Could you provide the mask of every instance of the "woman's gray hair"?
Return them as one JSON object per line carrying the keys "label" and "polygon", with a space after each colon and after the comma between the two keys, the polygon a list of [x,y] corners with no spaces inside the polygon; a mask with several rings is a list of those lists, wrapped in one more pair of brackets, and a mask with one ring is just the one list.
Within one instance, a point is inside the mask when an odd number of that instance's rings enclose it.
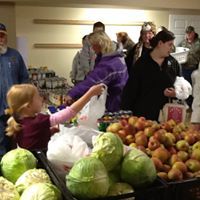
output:
{"label": "woman's gray hair", "polygon": [[112,40],[111,40],[107,34],[103,31],[96,31],[98,32],[94,32],[90,34],[89,33],[88,39],[89,37],[89,41],[91,45],[95,45],[95,44],[100,46],[101,48],[101,52],[102,54],[106,54],[114,52],[114,48]]}

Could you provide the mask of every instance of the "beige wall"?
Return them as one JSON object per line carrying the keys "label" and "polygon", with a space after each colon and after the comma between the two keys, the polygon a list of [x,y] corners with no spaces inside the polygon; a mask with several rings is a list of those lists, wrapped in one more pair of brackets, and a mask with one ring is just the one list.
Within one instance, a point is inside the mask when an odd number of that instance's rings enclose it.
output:
{"label": "beige wall", "polygon": [[[168,12],[164,11],[152,11],[112,9],[108,9],[82,8],[71,8],[39,7],[17,6],[16,9],[16,17],[17,37],[23,37],[27,40],[28,52],[28,61],[29,65],[34,66],[47,66],[51,69],[55,70],[59,76],[64,76],[69,78],[69,73],[71,69],[71,65],[73,57],[78,49],[37,49],[33,47],[33,43],[81,43],[81,38],[92,31],[92,26],[86,25],[48,25],[34,24],[32,20],[36,18],[51,19],[62,19],[85,20],[93,20],[105,22],[120,23],[124,23],[138,21],[145,21],[150,20],[154,21],[158,25],[168,25]],[[139,34],[140,27],[122,26],[107,26],[106,31],[114,41],[116,38],[115,33],[119,31],[127,31],[136,43],[137,42]]]}
{"label": "beige wall", "polygon": [[6,25],[8,33],[8,45],[12,47],[16,47],[16,33],[15,16],[15,6],[12,4],[6,4],[0,3],[0,23],[2,23]]}
{"label": "beige wall", "polygon": [[[92,26],[86,25],[56,25],[34,24],[33,19],[39,18],[43,19],[86,20],[98,21],[116,23],[124,23],[136,21],[154,21],[157,26],[163,25],[168,27],[168,21],[169,15],[173,11],[164,10],[160,11],[156,10],[145,10],[123,9],[86,8],[78,8],[56,7],[44,7],[22,6],[16,6],[16,28],[17,36],[23,37],[27,40],[28,60],[29,65],[34,66],[47,66],[51,69],[55,70],[58,75],[69,78],[69,74],[73,57],[78,49],[37,49],[33,47],[33,43],[81,43],[81,38],[92,31]],[[115,33],[119,31],[127,31],[134,41],[137,42],[139,34],[140,27],[122,26],[107,26],[106,31],[114,41],[115,39]],[[183,14],[197,14],[194,12],[184,11],[180,11],[180,13],[187,12]]]}

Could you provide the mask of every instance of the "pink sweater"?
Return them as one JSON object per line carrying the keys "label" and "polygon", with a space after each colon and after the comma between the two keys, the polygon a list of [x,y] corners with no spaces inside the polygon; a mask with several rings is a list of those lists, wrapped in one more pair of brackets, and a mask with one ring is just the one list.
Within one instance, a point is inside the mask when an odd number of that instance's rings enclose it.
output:
{"label": "pink sweater", "polygon": [[60,123],[63,123],[67,121],[68,120],[72,119],[76,114],[76,112],[70,107],[66,107],[66,108],[58,112],[51,115],[50,116],[50,122],[51,126],[54,126]]}

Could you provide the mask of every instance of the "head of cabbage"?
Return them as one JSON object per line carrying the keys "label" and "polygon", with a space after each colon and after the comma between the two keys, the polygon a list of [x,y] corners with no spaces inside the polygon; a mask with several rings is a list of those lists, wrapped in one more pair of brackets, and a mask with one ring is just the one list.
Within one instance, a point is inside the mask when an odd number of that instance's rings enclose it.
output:
{"label": "head of cabbage", "polygon": [[13,183],[7,180],[3,177],[0,177],[0,199],[3,200],[19,200],[20,198],[20,196],[15,187]]}
{"label": "head of cabbage", "polygon": [[26,171],[29,169],[35,168],[37,163],[37,160],[31,152],[25,149],[19,148],[17,149],[15,149],[8,152],[2,157],[1,164],[1,171],[3,176],[10,181],[14,183],[15,183],[18,178]]}
{"label": "head of cabbage", "polygon": [[92,152],[92,156],[93,156],[101,160],[105,166],[108,171],[110,171],[112,170],[119,165],[122,159],[124,150],[122,140],[120,139],[118,135],[110,132],[106,132],[106,133],[101,134],[96,137],[94,142]]}
{"label": "head of cabbage", "polygon": [[156,170],[152,160],[144,153],[141,151],[135,148],[134,148],[131,150],[126,154],[122,163],[121,170],[121,179],[125,182],[129,183],[130,184],[135,188],[136,187],[143,187],[147,186],[153,182],[156,178]]}
{"label": "head of cabbage", "polygon": [[107,172],[105,167],[102,162],[98,159],[94,157],[84,157],[77,161],[72,168],[69,173],[66,177],[66,183],[67,187],[72,194],[76,197],[82,199],[90,199],[107,196],[105,195],[107,194],[109,187],[109,180]]}
{"label": "head of cabbage", "polygon": [[49,176],[45,170],[43,169],[31,169],[29,170],[28,170],[21,175],[17,180],[15,184],[16,187],[18,192],[21,194],[26,188],[35,183],[51,183],[50,177]]}
{"label": "head of cabbage", "polygon": [[55,186],[51,184],[47,183],[36,183],[26,188],[22,194],[20,200],[61,200],[61,194],[58,188]]}

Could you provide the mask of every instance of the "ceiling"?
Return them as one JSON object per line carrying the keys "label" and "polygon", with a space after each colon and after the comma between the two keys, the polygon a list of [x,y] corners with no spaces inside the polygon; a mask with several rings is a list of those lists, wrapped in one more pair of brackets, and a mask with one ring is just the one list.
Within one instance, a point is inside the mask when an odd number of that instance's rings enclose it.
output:
{"label": "ceiling", "polygon": [[0,0],[0,4],[3,3],[14,3],[17,5],[22,5],[43,6],[55,6],[82,7],[109,7],[132,8],[153,9],[187,9],[200,10],[200,5],[199,0],[163,0],[112,0]]}

